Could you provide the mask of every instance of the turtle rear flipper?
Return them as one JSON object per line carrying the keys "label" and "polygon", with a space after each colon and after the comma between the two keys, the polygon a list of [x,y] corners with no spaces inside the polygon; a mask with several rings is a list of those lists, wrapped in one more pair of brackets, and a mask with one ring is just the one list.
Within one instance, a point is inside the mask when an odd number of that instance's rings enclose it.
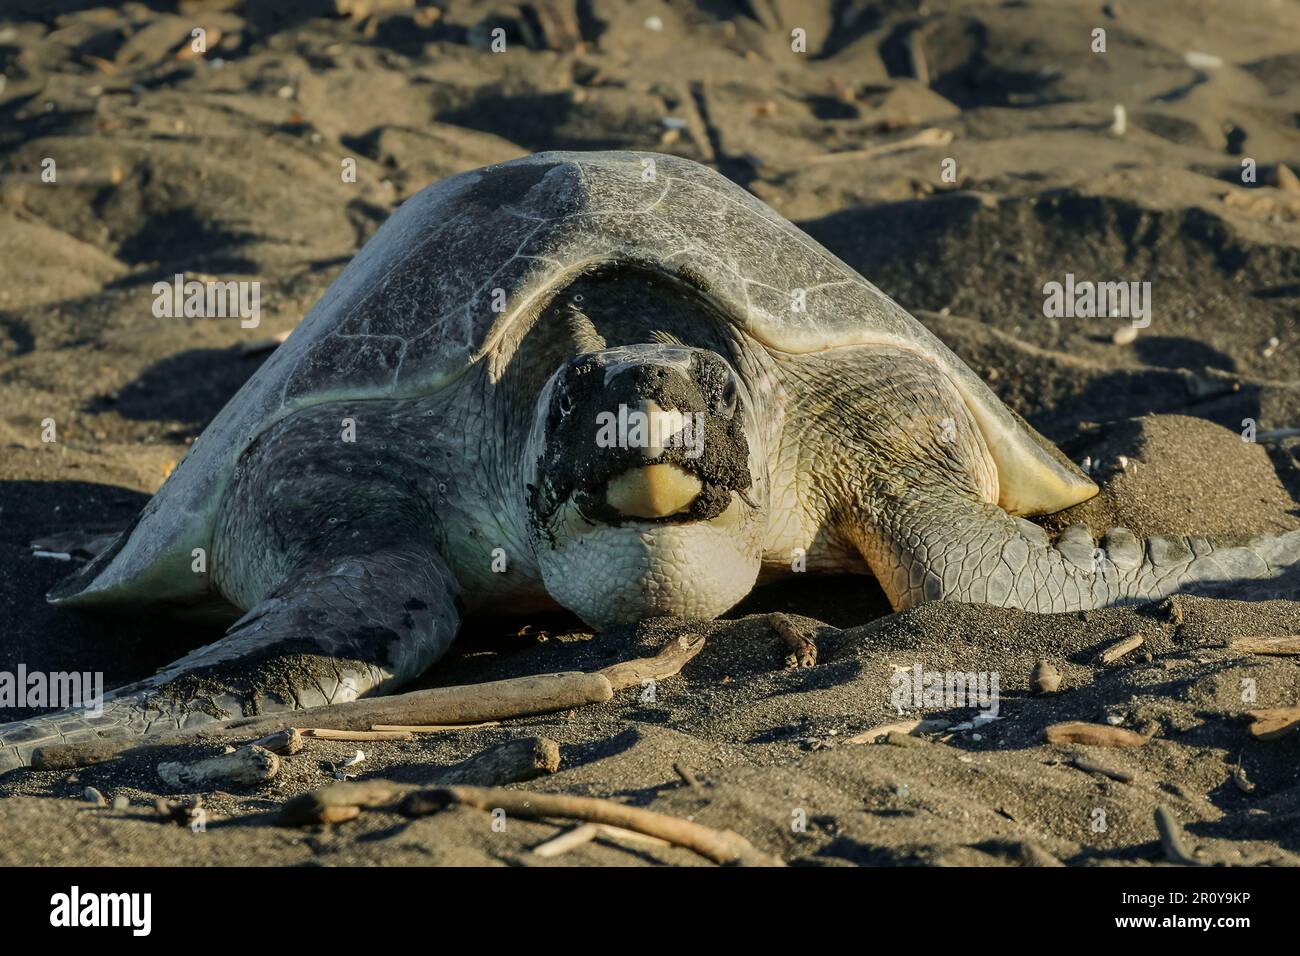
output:
{"label": "turtle rear flipper", "polygon": [[191,652],[153,676],[105,695],[102,715],[83,710],[66,710],[0,726],[0,770],[27,765],[37,747],[105,738],[170,733],[219,720],[342,702],[366,695],[387,693],[423,671],[448,649],[459,625],[455,578],[433,548],[412,544],[386,547],[363,554],[315,558],[301,566],[230,628],[222,639]]}

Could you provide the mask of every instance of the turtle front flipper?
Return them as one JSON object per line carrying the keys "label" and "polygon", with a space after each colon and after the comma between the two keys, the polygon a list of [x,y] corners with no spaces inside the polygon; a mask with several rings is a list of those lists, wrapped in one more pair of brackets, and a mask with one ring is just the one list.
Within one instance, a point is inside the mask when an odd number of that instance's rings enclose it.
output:
{"label": "turtle front flipper", "polygon": [[1256,538],[1238,546],[1201,537],[1153,537],[1142,540],[1124,528],[1113,528],[1097,542],[1084,525],[1071,526],[1052,542],[1041,527],[1007,514],[995,505],[957,498],[932,496],[922,501],[890,502],[877,513],[890,516],[877,529],[859,535],[864,556],[897,611],[934,599],[985,604],[1043,612],[1067,612],[1159,599],[1175,593],[1215,594],[1241,599],[1300,598],[1300,531]]}
{"label": "turtle front flipper", "polygon": [[412,543],[368,549],[362,554],[326,553],[302,564],[228,630],[224,638],[189,653],[152,677],[106,694],[101,715],[82,710],[67,710],[0,726],[0,770],[27,765],[35,748],[102,738],[174,732],[218,720],[342,702],[366,695],[384,693],[420,674],[447,650],[459,624],[454,577],[437,551]]}
{"label": "turtle front flipper", "polygon": [[[1098,544],[1082,525],[1067,530],[1053,543],[1041,527],[1008,512],[1008,486],[1021,498],[1051,490],[1050,472],[1038,477],[1007,473],[1016,459],[990,451],[996,437],[973,415],[961,391],[925,357],[887,348],[786,359],[787,377],[810,384],[787,429],[802,447],[818,450],[805,496],[823,508],[825,524],[860,552],[897,611],[934,600],[983,603],[1043,612],[1066,612],[1161,598],[1176,592],[1223,593],[1242,598],[1300,596],[1300,531],[1234,546],[1200,537],[1139,539],[1126,529],[1111,529]],[[1060,509],[1074,502],[1074,492],[1067,490],[1051,504]]]}

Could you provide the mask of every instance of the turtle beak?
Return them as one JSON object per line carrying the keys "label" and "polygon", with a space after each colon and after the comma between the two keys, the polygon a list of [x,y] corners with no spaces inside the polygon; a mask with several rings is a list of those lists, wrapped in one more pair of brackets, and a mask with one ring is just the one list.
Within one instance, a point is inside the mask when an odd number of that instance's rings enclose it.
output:
{"label": "turtle beak", "polygon": [[646,440],[639,450],[647,465],[630,469],[610,480],[606,490],[606,502],[624,517],[647,519],[662,518],[686,512],[704,487],[699,479],[674,465],[657,463],[672,440],[687,424],[683,413],[675,409],[666,411],[654,400],[638,402],[636,410],[645,426]]}
{"label": "turtle beak", "polygon": [[627,470],[610,481],[606,490],[606,502],[622,515],[629,518],[656,519],[686,512],[702,490],[702,484],[698,478],[671,464],[652,464]]}

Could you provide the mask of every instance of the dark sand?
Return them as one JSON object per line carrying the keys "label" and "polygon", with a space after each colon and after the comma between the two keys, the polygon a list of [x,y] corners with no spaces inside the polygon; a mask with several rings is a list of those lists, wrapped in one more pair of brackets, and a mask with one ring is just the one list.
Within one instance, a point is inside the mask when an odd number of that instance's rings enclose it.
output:
{"label": "dark sand", "polygon": [[[110,685],[144,675],[215,634],[161,618],[97,619],[49,609],[41,597],[71,566],[31,557],[30,541],[52,534],[123,528],[214,414],[260,363],[240,346],[291,329],[398,201],[439,177],[543,148],[653,148],[712,163],[796,222],[917,315],[1073,460],[1094,460],[1103,495],[1043,524],[1239,536],[1300,528],[1300,439],[1243,443],[1243,419],[1262,431],[1300,426],[1300,194],[1274,188],[1278,162],[1300,170],[1300,14],[1295,6],[1256,2],[1042,3],[877,3],[821,5],[791,2],[582,4],[580,50],[542,50],[537,18],[506,4],[444,3],[440,17],[376,2],[372,16],[333,16],[333,2],[130,4],[118,10],[20,0],[36,19],[0,21],[0,669],[101,669]],[[460,809],[412,822],[379,812],[322,832],[275,829],[267,815],[290,796],[331,782],[324,765],[365,749],[361,775],[419,782],[441,767],[517,735],[544,734],[560,742],[562,770],[525,787],[610,797],[739,831],[762,849],[802,864],[1149,864],[1162,862],[1152,812],[1168,806],[1208,863],[1300,862],[1300,737],[1264,743],[1248,735],[1245,709],[1300,704],[1296,659],[1240,656],[1219,647],[1226,637],[1300,631],[1300,602],[1198,599],[1051,617],[977,606],[933,605],[894,617],[868,577],[767,588],[710,631],[707,649],[649,703],[627,690],[609,704],[402,743],[355,745],[312,741],[262,790],[204,796],[213,819],[204,835],[158,821],[151,803],[166,792],[151,760],[127,759],[70,773],[9,772],[0,783],[0,864],[545,863],[528,851],[558,826],[517,821],[495,834],[481,812]],[[590,637],[565,620],[476,624],[425,685],[599,666],[660,647],[670,627]],[[858,731],[900,718],[888,702],[892,669],[998,672],[1003,720],[914,747],[842,743]],[[1071,271],[1081,279],[1152,281],[1154,320],[1130,345],[1112,343],[1119,319],[1044,319],[1041,287]],[[178,271],[262,282],[263,323],[154,318],[150,285]],[[1124,784],[1070,766],[1073,749],[1044,745],[1042,728],[1058,720],[1110,720],[1155,737],[1139,750],[1089,750],[1093,760],[1133,776]],[[783,608],[825,622],[819,667],[783,672],[781,644],[754,612]],[[586,845],[553,863],[701,863],[692,853]],[[954,134],[951,144],[864,158],[838,156],[936,127]],[[1053,697],[1028,695],[1029,671],[1040,656],[1056,662],[1066,683]],[[1138,632],[1147,643],[1115,666],[1095,662],[1100,646]],[[913,79],[903,37],[920,23],[930,83]],[[216,38],[206,60],[173,56],[195,24]],[[85,786],[131,799],[129,811],[98,810],[79,800]],[[482,38],[496,25],[507,29],[507,53],[486,52]],[[791,27],[807,30],[809,55],[789,52]],[[58,185],[38,181],[42,158],[57,158]],[[1188,50],[1220,56],[1220,67],[1189,67]],[[1107,133],[1116,103],[1128,111],[1124,136]],[[1094,27],[1108,30],[1108,53],[1089,52]],[[340,183],[340,161],[356,158],[357,183]],[[692,767],[703,786],[682,784],[672,764]],[[41,443],[43,419],[56,419],[59,443]],[[1245,157],[1258,165],[1257,184],[1239,182]],[[957,159],[957,183],[941,180],[943,158]],[[1238,764],[1255,787],[1249,794],[1232,782]],[[1242,702],[1244,679],[1255,680],[1257,702]]]}

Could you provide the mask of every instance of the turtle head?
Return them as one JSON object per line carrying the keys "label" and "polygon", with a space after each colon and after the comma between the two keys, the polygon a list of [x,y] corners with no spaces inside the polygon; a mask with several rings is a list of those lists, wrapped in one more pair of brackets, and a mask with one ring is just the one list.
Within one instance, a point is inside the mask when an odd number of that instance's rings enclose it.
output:
{"label": "turtle head", "polygon": [[706,618],[722,613],[748,593],[757,578],[766,521],[759,491],[767,485],[755,411],[742,379],[719,353],[675,343],[657,342],[582,352],[555,371],[538,398],[525,464],[529,528],[545,583],[551,596],[595,627],[663,615]]}

